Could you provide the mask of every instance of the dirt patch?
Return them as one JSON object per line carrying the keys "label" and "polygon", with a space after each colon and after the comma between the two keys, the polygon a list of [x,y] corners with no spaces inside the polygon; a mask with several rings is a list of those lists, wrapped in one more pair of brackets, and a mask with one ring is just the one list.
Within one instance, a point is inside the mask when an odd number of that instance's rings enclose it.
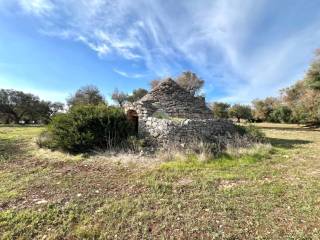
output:
{"label": "dirt patch", "polygon": [[194,181],[191,179],[187,178],[183,178],[179,180],[178,180],[176,184],[176,185],[181,187],[182,186],[186,186],[191,185]]}
{"label": "dirt patch", "polygon": [[249,182],[245,180],[222,180],[219,182],[218,189],[221,190],[225,190],[240,186],[241,185],[243,185]]}

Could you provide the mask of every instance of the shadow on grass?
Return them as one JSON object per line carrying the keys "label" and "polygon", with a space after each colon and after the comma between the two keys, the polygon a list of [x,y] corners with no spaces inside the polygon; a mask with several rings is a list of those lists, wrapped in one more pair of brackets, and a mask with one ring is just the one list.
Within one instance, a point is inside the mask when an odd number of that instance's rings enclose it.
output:
{"label": "shadow on grass", "polygon": [[278,126],[280,127],[274,126],[258,126],[259,129],[272,130],[290,131],[320,131],[320,129],[318,128],[308,127],[302,126],[297,128],[291,127],[282,127]]}
{"label": "shadow on grass", "polygon": [[272,138],[268,138],[268,139],[272,146],[281,148],[285,148],[287,149],[292,148],[296,145],[299,145],[313,143],[310,141],[304,140],[292,139],[288,139]]}

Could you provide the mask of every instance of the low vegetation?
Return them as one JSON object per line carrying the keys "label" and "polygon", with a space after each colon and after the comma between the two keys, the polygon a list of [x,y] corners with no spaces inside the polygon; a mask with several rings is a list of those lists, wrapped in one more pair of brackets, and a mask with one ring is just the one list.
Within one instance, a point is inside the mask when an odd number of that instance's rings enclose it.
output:
{"label": "low vegetation", "polygon": [[74,153],[85,152],[92,151],[96,149],[112,149],[118,146],[123,146],[130,136],[134,135],[134,128],[127,118],[125,114],[121,109],[107,106],[103,104],[97,105],[80,105],[72,107],[67,113],[63,113],[56,115],[48,126],[46,131],[41,134],[38,140],[39,146],[54,149],[58,149]]}
{"label": "low vegetation", "polygon": [[216,136],[215,142],[207,142],[196,138],[190,139],[188,143],[183,144],[173,143],[169,146],[164,149],[160,149],[159,156],[165,161],[172,161],[176,159],[193,159],[203,163],[210,162],[217,159],[221,158],[230,157],[238,157],[247,150],[251,151],[258,146],[264,146],[269,147],[268,142],[264,133],[259,129],[253,125],[246,126],[237,126],[237,133],[231,136],[226,135]]}
{"label": "low vegetation", "polygon": [[200,156],[194,154],[175,156],[169,161],[163,162],[154,157],[141,156],[137,158],[128,156],[125,162],[124,156],[96,155],[71,155],[38,148],[35,142],[38,135],[45,128],[37,127],[0,127],[0,239],[174,239],[317,239],[320,234],[319,171],[319,153],[320,136],[319,131],[294,125],[257,123],[259,129],[263,130],[270,144],[256,144],[250,148],[237,148],[235,152],[230,148],[227,153],[215,159],[203,161]]}

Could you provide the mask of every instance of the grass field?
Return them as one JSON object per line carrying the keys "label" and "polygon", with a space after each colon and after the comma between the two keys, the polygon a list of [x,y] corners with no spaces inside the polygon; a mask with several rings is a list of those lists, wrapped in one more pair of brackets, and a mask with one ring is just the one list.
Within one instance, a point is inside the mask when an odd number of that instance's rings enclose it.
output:
{"label": "grass field", "polygon": [[257,152],[239,157],[225,157],[209,162],[200,162],[193,158],[162,163],[145,164],[153,159],[146,159],[142,162],[109,160],[109,156],[73,156],[36,148],[35,139],[42,129],[38,127],[0,127],[0,239],[320,239],[320,131],[306,129],[295,125],[273,124],[259,124],[258,126],[266,133],[273,147],[269,150]]}

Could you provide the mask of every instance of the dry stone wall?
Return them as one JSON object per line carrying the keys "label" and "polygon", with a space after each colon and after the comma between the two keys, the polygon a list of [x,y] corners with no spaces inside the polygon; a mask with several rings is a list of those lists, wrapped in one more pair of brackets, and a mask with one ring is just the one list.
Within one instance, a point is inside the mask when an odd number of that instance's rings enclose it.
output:
{"label": "dry stone wall", "polygon": [[195,119],[208,119],[213,118],[213,114],[209,108],[206,105],[204,97],[198,96],[197,98],[184,89],[171,79],[167,79],[144,97],[139,101],[143,106],[146,110],[148,115],[151,116],[155,113],[158,112],[167,114],[170,117],[184,118]]}
{"label": "dry stone wall", "polygon": [[218,136],[222,135],[226,136],[230,136],[236,131],[236,127],[232,122],[224,120],[217,120],[213,119],[213,114],[207,106],[203,97],[195,97],[171,79],[167,79],[140,100],[133,103],[127,103],[124,107],[127,112],[131,110],[135,110],[139,118],[138,131],[140,136],[149,140],[154,144],[162,146],[173,143],[188,143],[197,139],[208,142],[214,142]]}
{"label": "dry stone wall", "polygon": [[168,119],[160,119],[152,117],[148,117],[148,118],[140,120],[139,124],[140,132],[141,136],[146,138],[156,145],[165,146],[174,143],[179,143],[183,144],[191,142],[196,139],[201,140],[205,142],[214,142],[218,136],[224,135],[225,136],[232,136],[236,131],[236,126],[231,122],[226,120],[204,119],[206,120],[198,119],[178,119],[174,120]]}

